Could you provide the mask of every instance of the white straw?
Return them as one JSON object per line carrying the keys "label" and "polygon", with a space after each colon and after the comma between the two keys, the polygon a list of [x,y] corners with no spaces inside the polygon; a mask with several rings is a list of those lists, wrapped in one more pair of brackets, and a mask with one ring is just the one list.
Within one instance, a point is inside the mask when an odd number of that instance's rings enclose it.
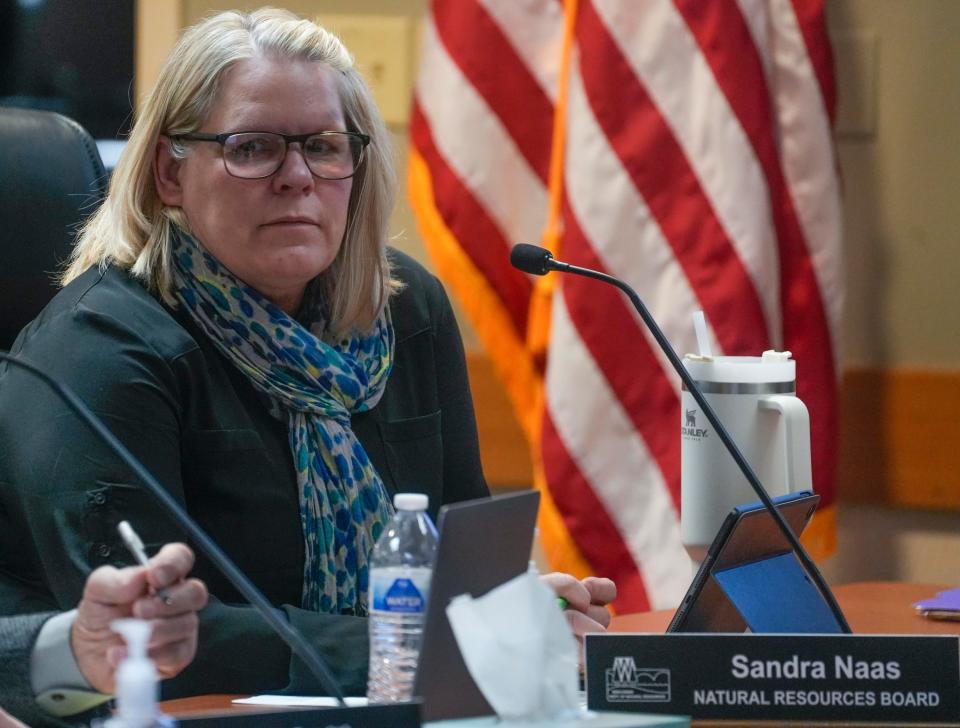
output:
{"label": "white straw", "polygon": [[702,310],[698,310],[693,313],[693,320],[700,356],[709,358],[712,357],[712,350],[709,339],[705,317]]}

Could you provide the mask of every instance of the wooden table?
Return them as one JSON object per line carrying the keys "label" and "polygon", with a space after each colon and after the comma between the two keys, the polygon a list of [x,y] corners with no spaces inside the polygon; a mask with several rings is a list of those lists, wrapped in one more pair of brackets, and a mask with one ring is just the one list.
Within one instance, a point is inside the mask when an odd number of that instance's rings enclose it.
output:
{"label": "wooden table", "polygon": [[[920,616],[912,607],[913,602],[930,597],[950,587],[938,585],[886,582],[863,582],[834,587],[833,591],[854,633],[863,634],[950,634],[960,636],[960,622],[930,620]],[[610,629],[616,632],[633,632],[660,633],[664,632],[675,610],[662,610],[614,617]]]}
{"label": "wooden table", "polygon": [[[960,622],[929,620],[919,616],[912,607],[913,603],[950,587],[946,586],[889,582],[865,582],[834,587],[834,593],[855,634],[947,634],[960,636]],[[231,701],[244,695],[206,695],[163,702],[161,707],[167,714],[177,717],[275,711],[276,708],[234,705]],[[673,609],[614,617],[610,630],[617,632],[663,633],[673,614]],[[732,726],[732,722],[712,722],[694,721],[697,726]],[[776,724],[764,722],[750,724],[756,726],[776,725],[783,726],[794,724],[781,722]],[[817,723],[821,727],[829,724]],[[853,724],[841,724],[847,727]]]}

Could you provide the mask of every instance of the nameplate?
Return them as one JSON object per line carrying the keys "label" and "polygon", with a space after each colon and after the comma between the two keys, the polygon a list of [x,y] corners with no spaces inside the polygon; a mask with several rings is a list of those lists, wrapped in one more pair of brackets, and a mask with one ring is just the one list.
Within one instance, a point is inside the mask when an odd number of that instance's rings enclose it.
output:
{"label": "nameplate", "polygon": [[729,720],[820,720],[891,723],[948,722],[960,720],[960,637],[944,636],[692,634],[665,634],[651,635],[606,633],[586,635],[586,681],[588,706],[591,710],[683,714],[698,719]]}
{"label": "nameplate", "polygon": [[229,709],[221,713],[207,713],[200,715],[177,718],[178,724],[196,728],[301,728],[305,726],[320,728],[421,728],[420,712],[421,702],[417,700],[402,704],[339,708],[292,708],[259,712],[242,712],[236,708]]}

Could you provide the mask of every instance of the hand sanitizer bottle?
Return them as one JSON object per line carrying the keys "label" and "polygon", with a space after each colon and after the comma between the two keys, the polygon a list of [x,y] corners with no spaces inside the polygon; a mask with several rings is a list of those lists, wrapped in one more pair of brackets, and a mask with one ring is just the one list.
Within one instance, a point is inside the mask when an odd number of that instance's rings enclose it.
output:
{"label": "hand sanitizer bottle", "polygon": [[103,724],[105,728],[170,728],[177,725],[174,719],[159,712],[157,704],[158,692],[158,676],[154,664],[147,656],[147,647],[151,633],[151,626],[148,621],[135,619],[122,619],[111,622],[111,629],[123,636],[128,648],[128,655],[119,665],[116,675],[116,714]]}

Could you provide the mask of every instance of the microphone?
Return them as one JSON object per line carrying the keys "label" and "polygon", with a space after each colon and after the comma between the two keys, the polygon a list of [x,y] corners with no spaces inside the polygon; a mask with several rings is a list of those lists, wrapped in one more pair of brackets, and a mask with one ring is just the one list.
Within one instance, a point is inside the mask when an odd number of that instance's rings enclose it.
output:
{"label": "microphone", "polygon": [[269,601],[229,557],[206,533],[145,467],[72,390],[29,362],[0,351],[0,359],[30,373],[44,382],[134,473],[175,521],[259,613],[291,650],[301,658],[326,691],[336,698],[341,708],[347,708],[342,689],[330,670],[315,649],[292,624],[278,614]]}
{"label": "microphone", "polygon": [[530,274],[541,276],[552,270],[563,272],[568,272],[570,268],[568,264],[556,261],[550,251],[544,248],[524,243],[520,243],[515,245],[511,251],[510,258],[511,263],[515,268]]}
{"label": "microphone", "polygon": [[697,403],[744,476],[777,525],[804,568],[825,600],[842,632],[848,634],[853,633],[834,596],[819,570],[779,511],[774,505],[768,493],[692,377],[686,369],[663,332],[637,293],[625,282],[608,274],[558,261],[553,256],[551,252],[541,247],[520,243],[512,249],[510,259],[513,266],[524,272],[535,275],[544,275],[551,271],[569,273],[601,281],[613,285],[626,294],[646,326]]}

